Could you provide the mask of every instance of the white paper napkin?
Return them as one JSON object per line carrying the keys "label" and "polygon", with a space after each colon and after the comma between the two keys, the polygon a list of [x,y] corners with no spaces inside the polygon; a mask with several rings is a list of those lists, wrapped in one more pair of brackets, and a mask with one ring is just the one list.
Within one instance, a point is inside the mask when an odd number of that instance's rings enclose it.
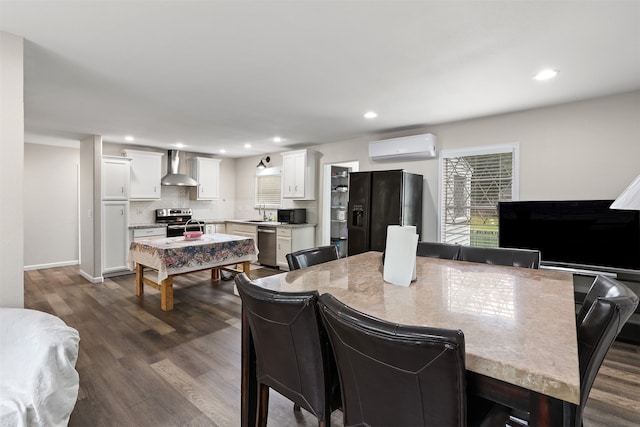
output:
{"label": "white paper napkin", "polygon": [[384,266],[383,273],[383,279],[387,282],[402,286],[409,286],[412,280],[416,279],[416,254],[418,238],[415,226],[409,226],[389,225],[387,231],[387,235]]}

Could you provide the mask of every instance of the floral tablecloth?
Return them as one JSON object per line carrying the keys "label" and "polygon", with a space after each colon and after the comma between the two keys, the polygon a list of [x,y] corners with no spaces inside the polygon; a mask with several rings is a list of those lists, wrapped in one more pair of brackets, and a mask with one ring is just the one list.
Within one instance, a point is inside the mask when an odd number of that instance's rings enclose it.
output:
{"label": "floral tablecloth", "polygon": [[129,269],[134,270],[136,263],[158,270],[158,282],[162,281],[170,275],[179,274],[219,266],[250,261],[256,261],[258,252],[256,245],[253,239],[249,237],[224,234],[205,234],[198,240],[187,241],[182,237],[176,237],[142,240],[131,243],[127,259]]}

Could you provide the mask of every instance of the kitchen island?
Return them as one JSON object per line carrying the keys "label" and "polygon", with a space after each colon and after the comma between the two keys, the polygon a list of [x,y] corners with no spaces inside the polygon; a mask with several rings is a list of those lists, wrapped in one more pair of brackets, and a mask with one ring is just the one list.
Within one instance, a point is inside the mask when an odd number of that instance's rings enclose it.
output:
{"label": "kitchen island", "polygon": [[[187,240],[183,237],[178,237],[142,240],[131,242],[127,259],[130,270],[136,269],[136,296],[142,296],[145,284],[159,290],[161,294],[161,310],[168,311],[173,310],[173,277],[182,274],[211,269],[213,279],[217,278],[220,268],[241,264],[243,272],[250,274],[250,263],[257,260],[257,249],[254,239],[242,236],[223,234],[205,234],[197,240]],[[157,272],[156,281],[144,276],[144,267],[151,268]]]}

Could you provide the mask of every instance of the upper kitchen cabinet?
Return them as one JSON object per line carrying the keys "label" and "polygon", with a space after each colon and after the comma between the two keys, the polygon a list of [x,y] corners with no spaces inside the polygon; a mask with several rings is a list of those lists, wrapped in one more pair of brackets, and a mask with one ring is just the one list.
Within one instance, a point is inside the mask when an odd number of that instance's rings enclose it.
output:
{"label": "upper kitchen cabinet", "polygon": [[316,166],[317,152],[309,150],[299,150],[282,153],[283,158],[282,181],[282,197],[287,199],[302,200],[315,200]]}
{"label": "upper kitchen cabinet", "polygon": [[217,200],[219,196],[219,189],[220,159],[215,159],[203,157],[194,157],[192,164],[191,176],[198,182],[198,186],[191,190],[191,198],[199,200]]}
{"label": "upper kitchen cabinet", "polygon": [[122,157],[112,156],[102,156],[102,200],[128,200],[129,196],[130,168],[130,159]]}
{"label": "upper kitchen cabinet", "polygon": [[140,151],[127,149],[123,151],[125,156],[131,159],[130,174],[130,189],[129,200],[157,200],[161,198],[162,153],[147,151]]}

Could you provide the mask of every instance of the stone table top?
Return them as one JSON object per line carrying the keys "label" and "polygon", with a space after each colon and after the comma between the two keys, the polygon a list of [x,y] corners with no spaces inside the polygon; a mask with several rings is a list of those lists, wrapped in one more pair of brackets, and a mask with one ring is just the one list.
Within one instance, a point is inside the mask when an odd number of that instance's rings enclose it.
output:
{"label": "stone table top", "polygon": [[266,288],[287,292],[318,290],[320,294],[329,293],[344,303],[362,312],[395,323],[456,329],[464,331],[466,345],[466,365],[468,370],[513,384],[579,405],[580,389],[573,285],[572,274],[560,271],[529,269],[421,257],[417,257],[417,280],[407,288],[383,282],[381,252],[369,252],[331,262],[256,280],[256,284]]}

